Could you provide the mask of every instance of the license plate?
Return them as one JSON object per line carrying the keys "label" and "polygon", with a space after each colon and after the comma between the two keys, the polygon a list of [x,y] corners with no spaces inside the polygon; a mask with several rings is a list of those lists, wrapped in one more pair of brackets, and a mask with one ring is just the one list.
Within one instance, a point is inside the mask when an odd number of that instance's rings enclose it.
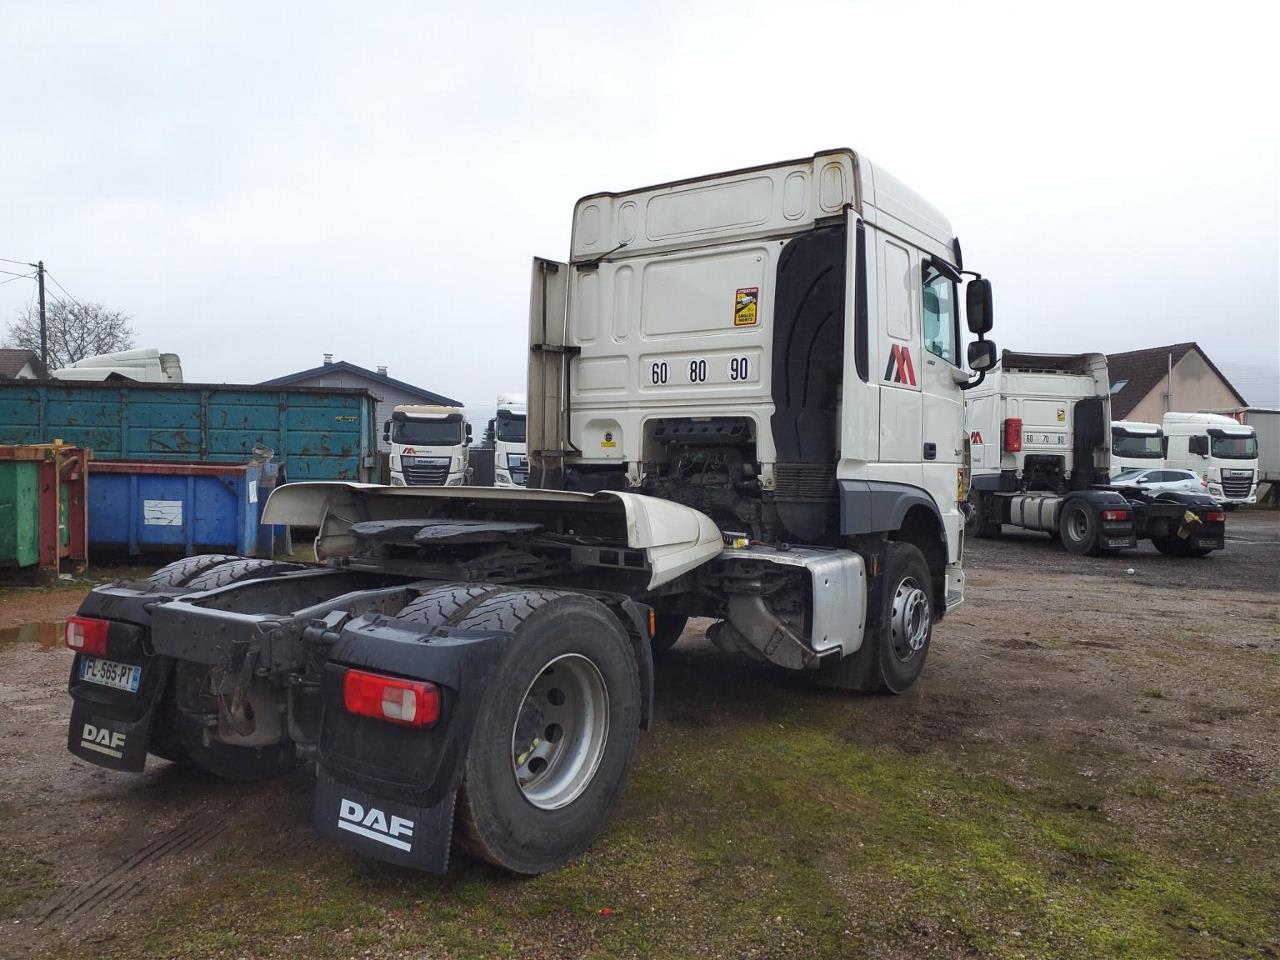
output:
{"label": "license plate", "polygon": [[1128,547],[1132,542],[1127,538],[1119,538],[1117,539],[1106,539],[1106,547],[1117,548]]}
{"label": "license plate", "polygon": [[142,666],[126,664],[104,659],[82,656],[80,668],[80,679],[88,682],[136,693],[139,687]]}
{"label": "license plate", "polygon": [[1196,546],[1203,548],[1212,548],[1219,549],[1223,548],[1224,544],[1222,538],[1211,538],[1201,537],[1196,539]]}

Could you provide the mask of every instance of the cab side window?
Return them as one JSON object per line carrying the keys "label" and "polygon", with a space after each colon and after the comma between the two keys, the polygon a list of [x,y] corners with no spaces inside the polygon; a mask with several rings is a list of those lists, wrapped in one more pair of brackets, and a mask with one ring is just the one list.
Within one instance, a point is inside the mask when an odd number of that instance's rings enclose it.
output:
{"label": "cab side window", "polygon": [[926,268],[922,290],[923,300],[923,324],[924,346],[927,351],[951,364],[956,364],[955,347],[956,312],[955,307],[955,287],[951,281],[930,269]]}

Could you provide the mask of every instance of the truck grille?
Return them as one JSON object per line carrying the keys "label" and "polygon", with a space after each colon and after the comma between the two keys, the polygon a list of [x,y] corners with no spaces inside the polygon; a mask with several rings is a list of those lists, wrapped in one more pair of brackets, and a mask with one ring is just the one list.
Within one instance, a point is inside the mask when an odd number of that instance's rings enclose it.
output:
{"label": "truck grille", "polygon": [[1253,479],[1251,474],[1239,477],[1224,476],[1222,482],[1224,496],[1233,499],[1247,499],[1253,484]]}
{"label": "truck grille", "polygon": [[404,463],[403,468],[406,485],[426,485],[443,486],[448,478],[450,461],[446,458],[436,459],[418,458],[414,464]]}
{"label": "truck grille", "polygon": [[527,457],[511,458],[509,461],[509,470],[512,482],[516,485],[523,486],[527,486],[529,469]]}

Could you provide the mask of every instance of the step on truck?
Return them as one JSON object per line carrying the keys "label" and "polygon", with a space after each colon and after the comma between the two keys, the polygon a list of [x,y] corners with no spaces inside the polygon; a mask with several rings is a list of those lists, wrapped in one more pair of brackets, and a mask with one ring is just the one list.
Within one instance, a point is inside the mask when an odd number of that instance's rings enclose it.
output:
{"label": "step on truck", "polygon": [[392,417],[383,425],[383,441],[390,443],[389,467],[391,486],[461,486],[467,483],[472,428],[462,407],[435,405],[398,405],[393,410]]}
{"label": "step on truck", "polygon": [[582,199],[575,207],[569,260],[534,260],[531,295],[528,435],[532,484],[526,489],[292,483],[271,494],[264,522],[317,527],[314,564],[199,555],[165,567],[147,580],[96,587],[65,628],[74,657],[69,750],[82,759],[118,770],[139,771],[150,754],[240,780],[264,778],[315,761],[314,829],[365,856],[442,872],[453,847],[517,873],[541,873],[584,851],[598,834],[625,783],[641,731],[653,722],[654,657],[677,640],[689,616],[715,618],[711,639],[722,649],[806,674],[833,689],[905,692],[921,674],[937,621],[963,600],[961,485],[964,475],[960,291],[964,289],[971,369],[994,365],[990,282],[963,268],[960,247],[943,215],[860,154],[840,149],[789,162]]}
{"label": "step on truck", "polygon": [[966,509],[968,531],[977,537],[998,538],[1004,524],[1055,536],[1070,553],[1090,556],[1136,546],[1138,539],[1149,539],[1159,552],[1173,556],[1203,556],[1224,546],[1225,514],[1206,494],[1146,491],[1139,485],[1112,483],[1111,448],[1115,435],[1110,417],[1110,386],[1104,354],[1053,355],[1021,353],[1005,350],[998,365],[966,394],[965,415],[971,453],[970,493]]}

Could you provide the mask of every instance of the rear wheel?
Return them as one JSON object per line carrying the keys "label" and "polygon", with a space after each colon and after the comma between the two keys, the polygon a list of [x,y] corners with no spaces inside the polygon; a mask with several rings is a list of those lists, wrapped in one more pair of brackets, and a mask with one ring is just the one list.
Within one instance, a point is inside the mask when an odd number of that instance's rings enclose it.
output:
{"label": "rear wheel", "polygon": [[190,557],[175,561],[157,570],[147,578],[150,583],[168,587],[180,587],[186,585],[190,580],[216,566],[247,559],[233,555],[209,554]]}
{"label": "rear wheel", "polygon": [[993,505],[990,496],[980,491],[975,490],[971,492],[970,501],[971,507],[966,522],[966,534],[977,538],[988,539],[998,538],[1001,533],[1001,524],[990,519],[990,512]]}
{"label": "rear wheel", "polygon": [[1080,500],[1071,500],[1064,507],[1059,522],[1059,534],[1061,542],[1070,553],[1077,555],[1095,556],[1101,553],[1100,540],[1100,525],[1097,513],[1090,504]]}
{"label": "rear wheel", "polygon": [[510,630],[514,635],[489,681],[465,762],[463,784],[458,797],[457,841],[468,853],[516,873],[535,874],[550,870],[585,851],[599,834],[619,796],[631,766],[639,733],[641,706],[639,675],[631,642],[615,616],[593,599],[555,591],[532,590],[494,594],[458,622],[458,627]]}

